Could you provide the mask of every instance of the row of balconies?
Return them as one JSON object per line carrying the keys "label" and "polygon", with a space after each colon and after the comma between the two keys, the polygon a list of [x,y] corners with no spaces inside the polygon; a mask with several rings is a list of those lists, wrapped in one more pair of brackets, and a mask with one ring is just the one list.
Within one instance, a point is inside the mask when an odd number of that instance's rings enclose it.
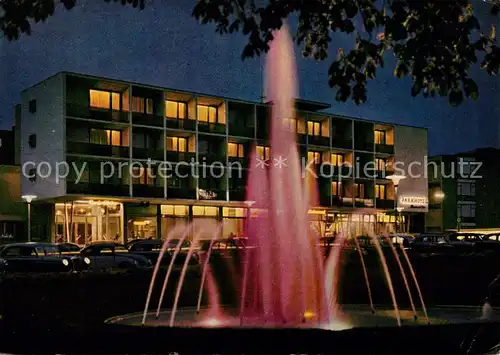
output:
{"label": "row of balconies", "polygon": [[[378,144],[373,141],[374,132],[367,130],[362,131],[357,134],[353,143],[352,134],[352,130],[344,132],[337,132],[333,130],[328,136],[297,133],[297,139],[299,144],[341,148],[344,149],[353,149],[353,145],[356,150],[373,151],[386,154],[394,154],[394,144]],[[132,112],[132,125],[147,126],[177,130],[194,131],[199,130],[197,132],[226,135],[226,124],[220,123],[203,122],[188,118],[165,118],[163,115]],[[122,111],[105,110],[92,108],[87,105],[83,105],[68,103],[67,105],[66,116],[74,118],[84,118],[107,122],[129,123],[129,113]],[[227,131],[228,135],[236,137],[254,138],[266,140],[269,138],[268,129],[268,119],[257,122],[257,127],[245,125],[230,121],[227,127]]]}

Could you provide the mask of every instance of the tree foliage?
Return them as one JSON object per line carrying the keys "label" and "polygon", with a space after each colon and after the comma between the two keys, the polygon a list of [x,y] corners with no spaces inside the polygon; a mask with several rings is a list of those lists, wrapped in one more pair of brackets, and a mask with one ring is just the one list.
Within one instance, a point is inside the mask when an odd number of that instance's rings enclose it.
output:
{"label": "tree foliage", "polygon": [[[329,85],[337,90],[336,99],[344,102],[351,99],[358,105],[367,101],[367,81],[376,77],[378,68],[383,68],[386,56],[390,51],[396,58],[394,74],[397,78],[410,77],[412,81],[411,95],[428,97],[447,96],[451,105],[458,106],[467,98],[478,99],[479,87],[470,75],[471,67],[478,65],[492,75],[498,74],[500,66],[500,49],[497,44],[495,26],[483,33],[472,4],[477,4],[478,0],[197,0],[192,15],[203,24],[215,24],[217,32],[221,34],[241,32],[249,39],[242,52],[242,58],[258,56],[268,51],[275,30],[279,29],[288,18],[296,17],[298,21],[295,37],[305,57],[321,60],[326,60],[331,52],[332,32],[351,34],[354,42],[352,48],[346,49],[339,48],[329,68],[328,77]],[[30,21],[39,22],[54,13],[55,0],[0,0],[0,6],[3,10],[0,17],[0,28],[8,39],[17,39],[22,32],[30,34]],[[108,2],[119,2],[143,8],[146,0],[104,0]],[[500,0],[488,0],[493,15],[498,15],[500,8]],[[77,0],[59,0],[67,9],[71,9]]]}

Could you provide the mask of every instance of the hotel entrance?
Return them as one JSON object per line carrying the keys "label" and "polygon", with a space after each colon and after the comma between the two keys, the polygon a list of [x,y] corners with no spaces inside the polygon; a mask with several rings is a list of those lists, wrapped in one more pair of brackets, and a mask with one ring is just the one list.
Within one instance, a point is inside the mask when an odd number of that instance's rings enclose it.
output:
{"label": "hotel entrance", "polygon": [[74,243],[79,245],[83,245],[98,241],[110,241],[123,243],[123,233],[122,229],[123,221],[123,208],[121,203],[106,201],[74,201],[67,203],[57,203],[55,206],[55,234],[52,239],[57,243]]}

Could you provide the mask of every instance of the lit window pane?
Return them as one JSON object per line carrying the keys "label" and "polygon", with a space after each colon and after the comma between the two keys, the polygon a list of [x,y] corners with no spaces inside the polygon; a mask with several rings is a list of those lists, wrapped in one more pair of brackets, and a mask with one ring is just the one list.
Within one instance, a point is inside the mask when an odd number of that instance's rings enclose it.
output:
{"label": "lit window pane", "polygon": [[181,102],[179,102],[178,105],[178,118],[182,119],[186,118],[186,104]]}
{"label": "lit window pane", "polygon": [[243,158],[244,156],[244,148],[243,144],[239,144],[238,147],[238,157]]}
{"label": "lit window pane", "polygon": [[237,157],[237,144],[233,143],[228,143],[228,156],[233,157]]}
{"label": "lit window pane", "polygon": [[132,110],[133,112],[144,113],[145,111],[144,102],[144,98],[140,97],[132,97]]}
{"label": "lit window pane", "polygon": [[112,109],[115,110],[120,110],[120,94],[116,93],[112,93]]}
{"label": "lit window pane", "polygon": [[208,122],[208,106],[198,105],[197,110],[198,121],[203,122]]}
{"label": "lit window pane", "polygon": [[120,146],[121,144],[121,132],[119,131],[111,131],[111,145],[116,146]]}
{"label": "lit window pane", "polygon": [[90,92],[90,106],[93,107],[98,108],[109,109],[110,107],[110,93],[105,91],[95,90],[90,89],[92,90],[88,91]]}
{"label": "lit window pane", "polygon": [[167,99],[166,104],[166,116],[172,118],[177,118],[178,116],[177,110],[178,108],[178,103],[173,101],[168,101]]}
{"label": "lit window pane", "polygon": [[153,114],[153,100],[149,98],[147,99],[146,100],[146,113],[149,114]]}
{"label": "lit window pane", "polygon": [[186,150],[186,138],[178,138],[178,151],[183,152],[187,151]]}
{"label": "lit window pane", "polygon": [[209,122],[212,123],[216,123],[217,121],[217,109],[214,107],[209,107]]}

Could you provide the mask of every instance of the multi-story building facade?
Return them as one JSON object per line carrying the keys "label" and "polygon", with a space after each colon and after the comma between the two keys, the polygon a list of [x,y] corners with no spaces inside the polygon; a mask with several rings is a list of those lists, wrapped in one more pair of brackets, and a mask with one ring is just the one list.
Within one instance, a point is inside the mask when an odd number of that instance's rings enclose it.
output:
{"label": "multi-story building facade", "polygon": [[[22,193],[37,195],[38,212],[49,216],[51,238],[81,243],[101,239],[159,238],[171,231],[180,232],[183,226],[192,225],[190,234],[202,232],[207,226],[222,223],[221,235],[241,234],[248,209],[245,198],[250,157],[255,154],[261,160],[272,159],[268,138],[271,105],[237,100],[108,79],[63,72],[55,75],[21,93],[21,156],[23,172]],[[427,133],[425,129],[367,121],[321,113],[328,105],[313,102],[296,100],[297,117],[289,119],[289,127],[296,132],[301,158],[318,166],[325,162],[331,167],[330,174],[320,176],[317,180],[319,195],[318,207],[310,210],[311,222],[321,235],[347,229],[355,233],[394,228],[394,186],[387,176],[397,160],[407,165],[414,161],[423,162],[427,152]],[[400,183],[398,194],[403,212],[423,214],[427,209],[427,180],[423,173],[416,177],[408,177]],[[351,165],[356,174],[343,175],[344,165]],[[209,165],[211,174],[203,173]],[[260,213],[252,208],[251,213]]]}
{"label": "multi-story building facade", "polygon": [[497,181],[500,174],[500,150],[492,148],[484,148],[454,155],[446,155],[436,156],[429,159],[428,179],[429,183],[429,210],[426,221],[426,230],[431,231],[447,231],[447,230],[500,228],[500,206],[498,202],[500,195],[500,186]]}

